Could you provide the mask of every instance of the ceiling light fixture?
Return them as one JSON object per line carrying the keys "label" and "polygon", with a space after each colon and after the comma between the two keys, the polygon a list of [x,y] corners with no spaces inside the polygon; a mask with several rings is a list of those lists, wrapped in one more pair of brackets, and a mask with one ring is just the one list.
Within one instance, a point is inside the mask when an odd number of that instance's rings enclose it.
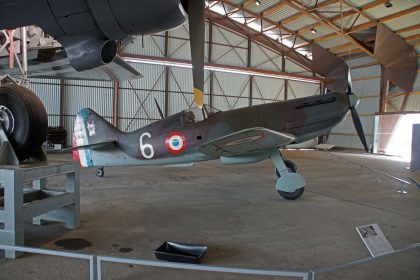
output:
{"label": "ceiling light fixture", "polygon": [[316,29],[312,27],[310,30],[312,34],[313,32],[313,34],[317,33],[317,30]]}
{"label": "ceiling light fixture", "polygon": [[384,3],[384,5],[386,8],[390,8],[394,5],[390,2],[392,1],[388,1]]}
{"label": "ceiling light fixture", "polygon": [[[286,73],[270,73],[270,71],[258,70],[254,70],[250,68],[245,68],[224,66],[224,67],[217,65],[206,65],[203,69],[210,71],[222,72],[235,74],[248,75],[270,78],[283,79],[306,82],[311,83],[315,83],[319,84],[320,80],[312,77],[298,76],[289,75]],[[155,65],[169,66],[181,68],[187,68],[191,69],[192,67],[191,63],[186,61],[165,61],[164,59],[158,58],[138,57],[140,58],[132,57],[128,57],[124,56],[124,60],[128,62]]]}
{"label": "ceiling light fixture", "polygon": [[256,0],[255,3],[257,6],[260,6],[261,2],[260,0]]}

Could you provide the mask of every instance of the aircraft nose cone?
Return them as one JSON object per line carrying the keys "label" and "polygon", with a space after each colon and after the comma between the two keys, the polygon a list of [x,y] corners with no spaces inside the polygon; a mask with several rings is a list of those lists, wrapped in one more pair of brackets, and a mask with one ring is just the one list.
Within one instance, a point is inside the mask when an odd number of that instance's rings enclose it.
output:
{"label": "aircraft nose cone", "polygon": [[354,108],[358,105],[360,101],[359,97],[354,94],[348,96],[349,98],[350,107],[353,108]]}

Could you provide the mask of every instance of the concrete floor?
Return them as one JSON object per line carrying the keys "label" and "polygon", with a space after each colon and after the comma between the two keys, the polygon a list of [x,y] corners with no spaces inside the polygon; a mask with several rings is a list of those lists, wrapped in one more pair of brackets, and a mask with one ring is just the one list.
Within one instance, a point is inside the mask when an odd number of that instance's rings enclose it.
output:
{"label": "concrete floor", "polygon": [[[209,249],[202,264],[233,267],[303,271],[333,266],[370,256],[355,230],[356,226],[377,222],[395,250],[420,241],[420,190],[410,186],[406,195],[397,195],[398,183],[366,172],[361,174],[359,169],[346,163],[330,159],[322,152],[286,151],[284,155],[298,163],[300,173],[307,179],[307,189],[299,201],[284,201],[274,189],[275,177],[272,162],[268,160],[255,164],[239,166],[222,166],[216,161],[198,164],[191,168],[138,167],[120,168],[106,168],[106,178],[96,178],[93,169],[83,169],[81,177],[81,227],[73,231],[66,230],[62,224],[50,224],[43,226],[33,226],[28,223],[25,232],[27,246],[60,250],[81,247],[76,251],[88,254],[117,256],[129,258],[154,259],[152,251],[166,240],[209,245]],[[0,279],[88,279],[88,266],[86,262],[28,254],[15,261],[0,258]],[[317,279],[420,279],[420,250],[380,260],[335,274],[322,275]],[[106,264],[105,269],[106,279],[281,279],[145,268],[122,265]],[[409,175],[420,181],[420,173],[406,170],[407,163],[397,161],[393,158],[339,153],[344,157],[401,177]],[[51,160],[70,160],[70,155],[50,155]],[[49,185],[62,185],[64,178],[50,179]],[[81,238],[82,244],[73,244],[68,240]]]}

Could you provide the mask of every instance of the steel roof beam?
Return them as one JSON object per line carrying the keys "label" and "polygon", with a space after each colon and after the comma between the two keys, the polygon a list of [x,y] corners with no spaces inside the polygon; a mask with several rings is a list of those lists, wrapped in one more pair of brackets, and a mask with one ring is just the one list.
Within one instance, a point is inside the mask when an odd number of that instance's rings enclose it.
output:
{"label": "steel roof beam", "polygon": [[320,9],[324,8],[333,4],[335,4],[339,2],[339,0],[327,0],[308,10],[308,12],[312,12],[317,10]]}
{"label": "steel roof beam", "polygon": [[251,37],[253,41],[258,43],[276,52],[287,56],[296,63],[307,69],[312,72],[314,71],[312,61],[296,51],[263,34],[240,23],[235,21],[227,16],[222,16],[213,11],[206,9],[206,17],[213,23],[221,27],[237,33],[243,36],[247,37]]}
{"label": "steel roof beam", "polygon": [[[225,65],[221,64],[209,63],[205,63],[205,67],[211,69],[216,69],[213,71],[221,71],[238,73],[242,73],[248,75],[253,75],[266,77],[270,77],[289,80],[293,80],[304,81],[315,83],[328,83],[329,80],[322,78],[312,76],[308,76],[277,71],[267,70],[250,67],[241,67]],[[125,53],[121,53],[120,56],[125,59],[129,61],[140,63],[147,63],[172,66],[175,67],[191,67],[191,61],[171,58],[149,56],[129,54]]]}
{"label": "steel roof beam", "polygon": [[420,24],[415,25],[404,28],[400,29],[396,31],[396,34],[399,34],[415,30],[420,29]]}
{"label": "steel roof beam", "polygon": [[269,15],[273,14],[279,10],[286,5],[285,4],[284,2],[280,2],[280,3],[274,5],[268,8],[262,12],[262,14],[264,17]]}
{"label": "steel roof beam", "polygon": [[316,12],[311,13],[298,6],[294,3],[296,1],[294,0],[282,0],[284,1],[290,6],[295,9],[304,13],[308,16],[317,21],[321,21],[321,24],[328,26],[333,29],[336,33],[344,36],[357,46],[370,55],[373,55],[373,52],[366,46],[348,34],[345,33],[341,31],[339,27],[337,26],[332,22],[320,15]]}
{"label": "steel roof beam", "polygon": [[287,4],[283,3],[285,2],[281,2],[279,3],[274,5],[270,7],[265,10],[262,11],[258,16],[254,18],[249,21],[248,20],[248,24],[257,20],[260,20],[265,18],[265,17],[270,15],[276,12]]}
{"label": "steel roof beam", "polygon": [[[281,30],[285,31],[286,34],[293,34],[293,36],[298,36],[298,33],[289,29],[285,27],[281,24],[273,21],[266,18],[264,18],[264,21],[267,22],[272,25],[277,27],[280,31]],[[228,0],[220,0],[219,2],[228,4],[229,5],[233,7],[238,8],[249,14],[254,17],[258,18],[259,15],[249,10],[246,10],[242,8],[243,7],[239,5],[232,2]],[[298,37],[301,39],[301,40],[309,42],[310,41],[301,36]],[[287,4],[287,1],[283,1],[283,2]]]}

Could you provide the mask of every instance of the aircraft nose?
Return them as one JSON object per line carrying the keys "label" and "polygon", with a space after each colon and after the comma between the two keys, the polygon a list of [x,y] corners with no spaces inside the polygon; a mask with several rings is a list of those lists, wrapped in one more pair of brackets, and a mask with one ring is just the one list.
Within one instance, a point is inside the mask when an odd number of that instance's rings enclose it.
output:
{"label": "aircraft nose", "polygon": [[354,94],[348,96],[350,105],[350,108],[354,108],[358,105],[360,101],[359,97]]}

